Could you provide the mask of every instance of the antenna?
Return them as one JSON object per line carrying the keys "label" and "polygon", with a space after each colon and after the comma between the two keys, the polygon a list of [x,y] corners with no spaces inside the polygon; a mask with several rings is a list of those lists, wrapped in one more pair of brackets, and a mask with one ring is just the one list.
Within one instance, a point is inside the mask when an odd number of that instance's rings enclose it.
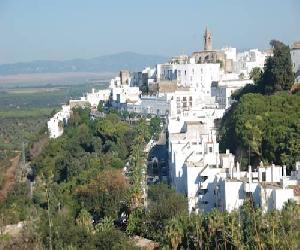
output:
{"label": "antenna", "polygon": [[250,165],[250,144],[249,142],[248,155],[249,153],[248,157],[249,157],[248,161],[248,165]]}
{"label": "antenna", "polygon": [[25,145],[23,140],[22,145],[22,160],[23,166],[24,168],[26,163],[25,150]]}

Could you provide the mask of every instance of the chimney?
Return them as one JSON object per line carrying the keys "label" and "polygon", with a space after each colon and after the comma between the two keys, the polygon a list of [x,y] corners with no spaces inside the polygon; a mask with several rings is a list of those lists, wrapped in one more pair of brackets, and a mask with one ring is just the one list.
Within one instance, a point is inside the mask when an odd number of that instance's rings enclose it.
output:
{"label": "chimney", "polygon": [[285,178],[282,178],[281,181],[281,185],[283,189],[286,189],[287,187],[287,183]]}
{"label": "chimney", "polygon": [[219,156],[217,152],[216,153],[216,168],[222,167],[221,168],[224,167],[220,165],[222,164],[219,164]]}
{"label": "chimney", "polygon": [[236,166],[237,172],[237,179],[240,180],[240,164],[238,161]]}
{"label": "chimney", "polygon": [[248,167],[248,173],[249,183],[252,183],[252,169],[250,164]]}
{"label": "chimney", "polygon": [[272,164],[271,167],[271,181],[273,184],[274,180],[274,169],[275,171],[274,167],[275,169],[275,164]]}
{"label": "chimney", "polygon": [[231,162],[230,164],[229,170],[230,174],[230,179],[234,178],[233,177],[233,165]]}
{"label": "chimney", "polygon": [[286,165],[283,165],[283,177],[286,177]]}
{"label": "chimney", "polygon": [[259,182],[262,182],[262,168],[258,168],[258,172]]}

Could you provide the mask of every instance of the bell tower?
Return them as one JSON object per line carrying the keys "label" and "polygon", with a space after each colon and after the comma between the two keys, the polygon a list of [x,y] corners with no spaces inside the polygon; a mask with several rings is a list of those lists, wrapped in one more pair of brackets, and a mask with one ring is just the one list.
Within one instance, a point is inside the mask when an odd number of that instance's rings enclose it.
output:
{"label": "bell tower", "polygon": [[204,51],[211,51],[212,49],[212,34],[208,31],[207,27],[206,27],[204,35]]}

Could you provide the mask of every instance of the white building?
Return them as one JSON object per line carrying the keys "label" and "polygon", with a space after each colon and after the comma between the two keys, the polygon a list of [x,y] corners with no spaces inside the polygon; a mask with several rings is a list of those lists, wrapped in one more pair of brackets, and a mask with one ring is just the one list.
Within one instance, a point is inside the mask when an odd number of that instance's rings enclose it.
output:
{"label": "white building", "polygon": [[61,111],[57,112],[47,123],[49,135],[50,138],[56,138],[60,137],[63,133],[63,125],[69,120],[71,112],[70,106],[68,105],[63,105]]}
{"label": "white building", "polygon": [[291,199],[299,203],[300,199],[299,187],[300,183],[299,168],[290,176],[286,176],[285,167],[277,166],[273,165],[269,166],[262,166],[258,167],[256,172],[252,172],[250,165],[247,171],[239,171],[239,165],[234,166],[234,157],[226,151],[226,154],[220,156],[221,159],[227,158],[227,163],[221,162],[219,168],[214,166],[208,166],[200,168],[196,165],[187,164],[187,168],[196,166],[198,173],[198,186],[197,193],[194,188],[195,199],[194,197],[196,211],[208,212],[215,208],[225,211],[231,211],[237,209],[243,204],[246,199],[250,199],[256,207],[260,207],[265,212],[277,209],[281,209],[287,201]]}
{"label": "white building", "polygon": [[242,52],[237,54],[237,60],[235,68],[235,72],[239,74],[244,74],[244,79],[249,79],[249,75],[253,68],[258,67],[262,69],[263,70],[266,59],[270,54],[266,52],[260,51],[257,49],[250,49],[252,50]]}
{"label": "white building", "polygon": [[140,95],[141,93],[138,87],[132,87],[128,85],[121,85],[120,83],[120,79],[121,78],[117,77],[111,81],[110,89],[111,93],[111,99],[110,99],[112,107],[125,110],[127,105],[127,103],[136,103],[140,101]]}
{"label": "white building", "polygon": [[158,81],[164,81],[162,80],[172,81],[176,82],[178,87],[191,88],[195,88],[200,90],[203,94],[210,95],[210,89],[212,81],[219,81],[220,77],[220,64],[196,64],[194,58],[190,58],[188,63],[175,64],[173,63],[161,64],[157,65],[157,71]]}
{"label": "white building", "polygon": [[226,48],[223,48],[220,50],[224,52],[226,56],[226,60],[233,60],[231,61],[236,62],[237,58],[237,53],[236,48],[228,47],[224,47]]}
{"label": "white building", "polygon": [[293,69],[297,76],[300,76],[300,41],[296,42],[292,45],[291,50],[291,57],[293,64]]}
{"label": "white building", "polygon": [[170,111],[170,101],[165,94],[161,96],[141,96],[139,101],[134,103],[127,103],[126,110],[129,112],[137,113],[145,115],[151,114],[152,115],[164,116],[164,117],[168,116],[168,115]]}
{"label": "white building", "polygon": [[137,86],[139,87],[146,84],[150,84],[156,82],[157,78],[156,77],[156,68],[145,67],[142,71],[138,72],[133,72],[131,75],[131,81],[130,85],[133,86]]}
{"label": "white building", "polygon": [[53,138],[54,139],[60,137],[63,133],[63,125],[61,121],[60,121],[56,118],[51,118],[47,123],[49,135],[49,138]]}
{"label": "white building", "polygon": [[91,107],[97,107],[100,102],[100,101],[105,102],[109,101],[110,96],[111,92],[109,89],[105,89],[97,91],[96,92],[94,88],[92,89],[92,93],[87,93],[86,98],[86,100],[90,103]]}
{"label": "white building", "polygon": [[235,80],[224,80],[217,82],[213,83],[211,89],[211,95],[216,98],[215,99],[218,104],[220,108],[228,109],[231,105],[233,103],[232,96],[236,91],[242,88],[248,84],[253,84],[253,80],[250,79],[246,80],[241,80],[237,79]]}
{"label": "white building", "polygon": [[198,119],[198,121],[185,121],[180,129],[181,122],[174,120],[169,120],[168,131],[169,129],[169,166],[171,182],[178,192],[186,193],[189,199],[190,198],[188,186],[189,186],[189,174],[183,170],[185,162],[202,162],[203,165],[219,165],[219,147],[216,141],[216,135],[214,130],[209,128],[213,124],[204,124],[205,119],[202,120]]}

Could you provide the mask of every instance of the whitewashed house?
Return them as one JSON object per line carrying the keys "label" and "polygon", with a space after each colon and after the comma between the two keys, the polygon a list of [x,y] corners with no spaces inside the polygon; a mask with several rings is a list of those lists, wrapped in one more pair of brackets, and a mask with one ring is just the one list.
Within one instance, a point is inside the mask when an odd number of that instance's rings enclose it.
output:
{"label": "whitewashed house", "polygon": [[300,41],[296,41],[298,42],[294,42],[294,43],[291,47],[291,57],[293,65],[293,69],[296,74],[296,76],[300,76]]}
{"label": "whitewashed house", "polygon": [[251,71],[253,70],[253,68],[257,67],[263,70],[265,62],[267,57],[270,56],[270,53],[261,51],[257,49],[251,49],[251,50],[238,53],[237,55],[237,59],[236,63],[235,68],[236,73],[241,74],[243,74],[245,79],[249,79]]}
{"label": "whitewashed house", "polygon": [[70,117],[71,111],[70,106],[68,105],[63,105],[61,111],[57,112],[47,123],[49,135],[49,138],[56,138],[60,137],[63,133],[63,128],[64,124],[66,124]]}

